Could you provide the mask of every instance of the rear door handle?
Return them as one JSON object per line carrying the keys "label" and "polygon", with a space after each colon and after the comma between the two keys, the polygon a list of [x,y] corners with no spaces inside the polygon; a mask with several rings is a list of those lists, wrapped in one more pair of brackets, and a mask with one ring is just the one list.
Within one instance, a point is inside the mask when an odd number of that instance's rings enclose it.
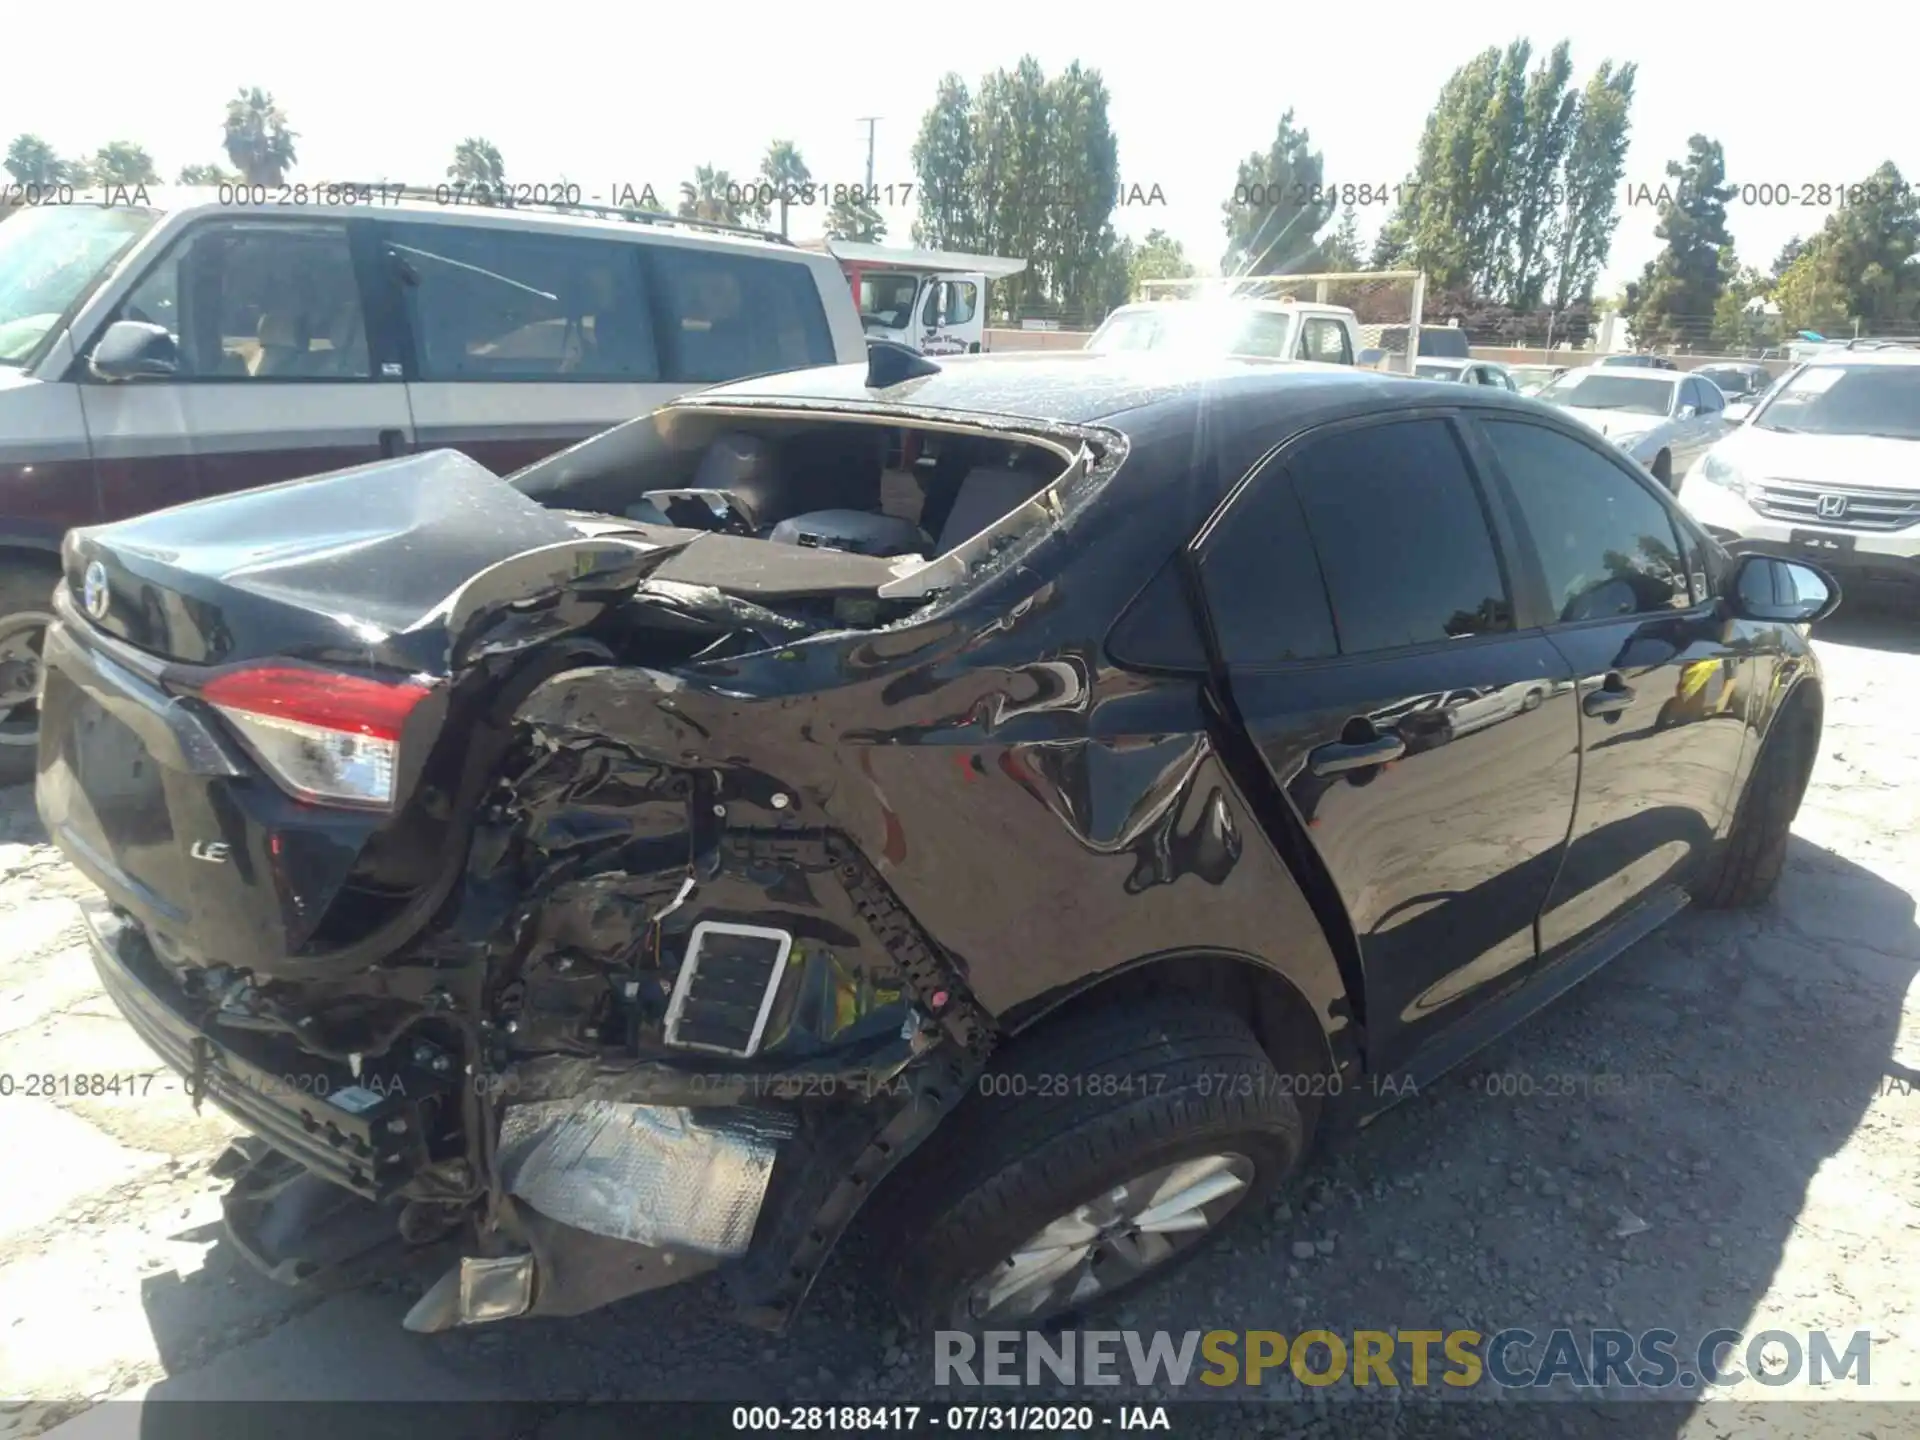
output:
{"label": "rear door handle", "polygon": [[1397,733],[1389,731],[1369,740],[1356,743],[1331,743],[1317,748],[1309,753],[1309,766],[1316,776],[1327,777],[1385,763],[1400,758],[1406,752],[1406,743]]}
{"label": "rear door handle", "polygon": [[1631,706],[1635,698],[1634,690],[1615,679],[1606,686],[1589,692],[1582,701],[1583,712],[1590,717],[1603,717],[1617,715]]}

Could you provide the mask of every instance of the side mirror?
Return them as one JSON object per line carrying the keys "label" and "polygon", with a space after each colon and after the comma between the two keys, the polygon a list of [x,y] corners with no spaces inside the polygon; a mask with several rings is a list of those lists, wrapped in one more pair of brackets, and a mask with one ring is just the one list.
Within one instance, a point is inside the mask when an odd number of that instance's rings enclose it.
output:
{"label": "side mirror", "polygon": [[1684,420],[1692,418],[1696,415],[1696,407],[1690,404],[1682,405],[1677,413],[1677,418]]}
{"label": "side mirror", "polygon": [[178,347],[171,333],[161,326],[135,321],[119,321],[109,326],[94,348],[88,365],[93,377],[108,381],[121,381],[144,377],[172,376],[179,371]]}
{"label": "side mirror", "polygon": [[1731,590],[1733,611],[1739,619],[1809,625],[1830,616],[1840,605],[1841,593],[1838,583],[1828,573],[1812,565],[1756,552],[1740,556],[1735,568]]}

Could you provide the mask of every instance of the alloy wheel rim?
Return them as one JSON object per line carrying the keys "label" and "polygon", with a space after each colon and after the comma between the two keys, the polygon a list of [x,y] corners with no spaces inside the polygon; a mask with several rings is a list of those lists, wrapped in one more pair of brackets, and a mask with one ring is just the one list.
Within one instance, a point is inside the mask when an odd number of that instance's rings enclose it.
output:
{"label": "alloy wheel rim", "polygon": [[42,648],[51,616],[36,612],[19,612],[0,620],[0,745],[31,745],[37,739],[39,691],[42,673]]}
{"label": "alloy wheel rim", "polygon": [[1179,1161],[1144,1173],[1089,1200],[1043,1226],[970,1286],[964,1303],[967,1317],[976,1322],[1008,1319],[1041,1320],[1084,1305],[1163,1266],[1211,1233],[1248,1193],[1256,1168],[1244,1154],[1224,1152]]}

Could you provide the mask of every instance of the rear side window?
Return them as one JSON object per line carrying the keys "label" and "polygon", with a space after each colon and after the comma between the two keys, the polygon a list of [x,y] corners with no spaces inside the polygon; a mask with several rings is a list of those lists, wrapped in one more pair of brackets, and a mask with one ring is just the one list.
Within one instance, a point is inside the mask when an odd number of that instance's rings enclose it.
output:
{"label": "rear side window", "polygon": [[836,359],[822,301],[811,271],[804,264],[752,255],[659,244],[646,246],[648,266],[655,286],[663,380],[709,384],[771,372],[832,363]]}
{"label": "rear side window", "polygon": [[1517,421],[1487,420],[1481,423],[1508,478],[1526,530],[1540,559],[1555,617],[1563,623],[1681,609],[1690,605],[1685,559],[1669,512],[1646,487],[1585,444],[1546,428]]}
{"label": "rear side window", "polygon": [[418,374],[425,381],[553,380],[642,382],[660,378],[652,327],[636,245],[621,242],[479,228],[419,225],[393,227],[388,250],[399,261]]}
{"label": "rear side window", "polygon": [[1283,467],[1275,463],[1258,472],[1207,533],[1200,555],[1200,575],[1222,660],[1229,665],[1256,667],[1334,655],[1338,649],[1319,564],[1307,535],[1301,511]]}
{"label": "rear side window", "polygon": [[1511,630],[1512,612],[1483,505],[1448,423],[1435,419],[1373,425],[1310,441],[1288,465],[1324,576],[1341,653],[1349,655]]}

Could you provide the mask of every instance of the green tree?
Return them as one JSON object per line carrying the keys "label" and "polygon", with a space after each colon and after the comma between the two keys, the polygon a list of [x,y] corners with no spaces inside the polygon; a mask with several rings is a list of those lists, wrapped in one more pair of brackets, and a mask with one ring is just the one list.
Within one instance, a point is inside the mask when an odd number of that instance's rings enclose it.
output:
{"label": "green tree", "polygon": [[940,81],[934,105],[923,118],[911,155],[917,179],[918,211],[911,233],[916,245],[938,249],[976,251],[988,248],[980,229],[979,211],[974,190],[974,113],[968,87],[958,75],[950,72]]}
{"label": "green tree", "polygon": [[115,141],[97,150],[89,166],[96,182],[105,185],[135,186],[160,184],[160,177],[150,156],[139,144],[127,141]]}
{"label": "green tree", "polygon": [[1733,248],[1730,244],[1720,254],[1720,269],[1727,279],[1714,311],[1711,339],[1715,348],[1731,352],[1761,348],[1777,339],[1778,318],[1764,314],[1764,305],[1771,297],[1775,282],[1754,267],[1739,264]]}
{"label": "green tree", "polygon": [[1587,294],[1610,246],[1635,70],[1603,62],[1579,93],[1573,93],[1570,48],[1563,40],[1535,65],[1531,43],[1517,39],[1503,50],[1491,47],[1452,72],[1424,126],[1415,165],[1375,243],[1374,264],[1422,268],[1434,292],[1491,298],[1519,311],[1534,310],[1545,301],[1562,310]]}
{"label": "green tree", "polygon": [[1549,300],[1556,313],[1580,302],[1591,302],[1593,284],[1609,256],[1617,218],[1617,197],[1628,144],[1630,113],[1637,71],[1631,62],[1616,70],[1610,60],[1599,65],[1579,96],[1559,188],[1562,207],[1553,236]]}
{"label": "green tree", "polygon": [[1774,287],[1774,298],[1780,309],[1783,328],[1788,331],[1810,330],[1825,334],[1847,330],[1850,322],[1849,298],[1829,267],[1823,264],[1817,245],[1806,249],[1788,264]]}
{"label": "green tree", "polygon": [[[774,204],[778,207],[780,235],[788,235],[789,208],[796,191],[811,182],[811,172],[794,143],[789,140],[775,140],[770,145],[759,166],[759,179],[772,190]],[[769,218],[765,206],[756,205],[756,218],[763,224]]]}
{"label": "green tree", "polygon": [[1792,265],[1807,248],[1808,242],[1804,237],[1795,236],[1785,243],[1774,259],[1770,272],[1771,276],[1776,282],[1781,279]]}
{"label": "green tree", "polygon": [[1196,273],[1195,266],[1189,261],[1181,242],[1156,227],[1150,230],[1144,240],[1137,245],[1127,242],[1116,248],[1124,254],[1129,285],[1127,293],[1129,298],[1139,295],[1142,281],[1191,278]]}
{"label": "green tree", "polygon": [[504,162],[500,150],[491,142],[481,137],[467,137],[456,145],[452,162],[446,169],[447,179],[491,192],[501,190],[505,184]]}
{"label": "green tree", "polygon": [[242,179],[239,175],[216,164],[190,164],[182,167],[178,174],[176,183],[189,186],[217,186],[235,183]]}
{"label": "green tree", "polygon": [[6,171],[16,183],[22,186],[49,187],[63,184],[84,185],[88,180],[88,172],[84,162],[63,160],[46,140],[36,134],[22,133],[10,143],[3,163]]}
{"label": "green tree", "polygon": [[876,243],[884,238],[886,230],[885,218],[857,189],[849,188],[834,199],[827,211],[825,231],[828,238],[862,243]]}
{"label": "green tree", "polygon": [[295,141],[298,137],[269,93],[257,88],[243,89],[228,103],[223,126],[225,153],[247,183],[276,186],[284,183],[297,160]]}
{"label": "green tree", "polygon": [[1355,271],[1361,268],[1363,261],[1359,245],[1357,212],[1350,202],[1342,208],[1338,225],[1333,235],[1323,246],[1323,262],[1327,269],[1335,271]]}
{"label": "green tree", "polygon": [[1698,133],[1690,138],[1685,162],[1669,161],[1665,173],[1675,184],[1662,187],[1661,218],[1654,234],[1666,245],[1646,266],[1638,282],[1629,285],[1625,315],[1637,345],[1677,348],[1707,339],[1727,277],[1721,270],[1721,252],[1732,243],[1726,227],[1726,202],[1733,192],[1725,183],[1724,155],[1720,143]]}
{"label": "green tree", "polygon": [[693,180],[680,184],[681,197],[677,210],[679,216],[712,222],[738,225],[743,222],[741,189],[731,178],[729,172],[709,166],[698,166]]}
{"label": "green tree", "polygon": [[1265,152],[1253,152],[1238,164],[1234,191],[1221,206],[1228,242],[1221,264],[1222,274],[1230,277],[1309,271],[1322,268],[1318,236],[1331,219],[1335,208],[1332,196],[1324,193],[1323,155],[1312,148],[1307,130],[1296,125],[1291,107],[1280,118],[1275,137]]}
{"label": "green tree", "polygon": [[1517,309],[1537,309],[1548,286],[1564,210],[1563,190],[1567,157],[1577,128],[1580,98],[1570,90],[1572,67],[1569,42],[1561,41],[1527,77],[1519,114],[1519,145],[1508,181],[1510,227],[1492,278],[1494,292]]}
{"label": "green tree", "polygon": [[913,150],[921,200],[913,232],[920,244],[1022,257],[1027,270],[993,286],[994,309],[1002,316],[1018,313],[1031,302],[1080,314],[1097,310],[1125,272],[1125,261],[1113,258],[1121,244],[1110,223],[1119,188],[1117,144],[1110,125],[1108,93],[1100,74],[1075,62],[1050,80],[1033,56],[1024,56],[1012,69],[993,72],[971,93],[954,75],[943,78],[933,107],[924,118]]}
{"label": "green tree", "polygon": [[1857,202],[1844,205],[1829,217],[1813,244],[1820,273],[1844,295],[1849,317],[1858,321],[1863,333],[1909,332],[1920,318],[1920,208],[1897,167],[1889,160],[1857,187]]}

